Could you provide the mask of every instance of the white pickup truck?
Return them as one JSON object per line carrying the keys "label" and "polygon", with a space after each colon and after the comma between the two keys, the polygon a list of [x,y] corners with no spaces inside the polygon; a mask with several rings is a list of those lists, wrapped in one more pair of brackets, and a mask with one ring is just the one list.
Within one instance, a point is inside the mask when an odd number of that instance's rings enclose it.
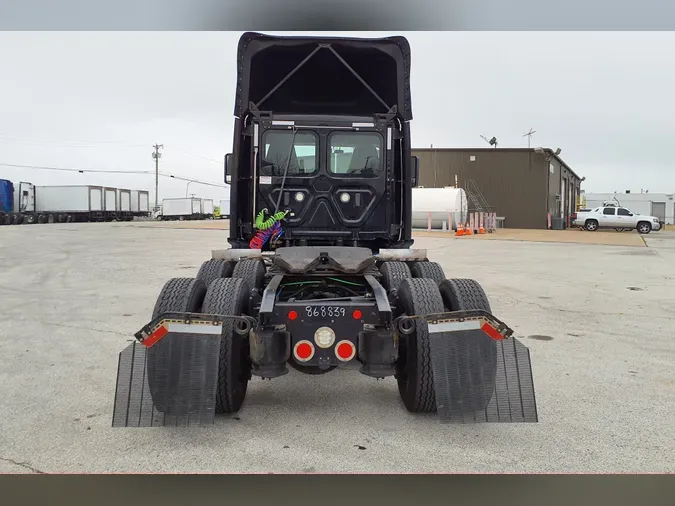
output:
{"label": "white pickup truck", "polygon": [[658,231],[661,227],[661,223],[657,217],[637,214],[624,207],[616,206],[603,206],[592,209],[580,211],[572,214],[572,222],[574,226],[582,227],[586,230],[593,231],[604,228],[625,229],[632,230],[636,229],[640,234],[647,234],[652,231]]}

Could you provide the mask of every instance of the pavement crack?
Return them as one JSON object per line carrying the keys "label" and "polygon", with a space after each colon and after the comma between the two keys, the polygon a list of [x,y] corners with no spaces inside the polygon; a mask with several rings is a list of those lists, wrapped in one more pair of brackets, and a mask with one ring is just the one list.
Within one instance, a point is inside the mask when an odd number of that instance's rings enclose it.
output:
{"label": "pavement crack", "polygon": [[596,311],[589,311],[577,309],[566,309],[557,307],[547,306],[534,302],[525,300],[515,299],[513,300],[519,304],[524,304],[533,305],[546,310],[552,310],[564,313],[572,313],[582,315],[598,315],[619,317],[628,314],[632,317],[645,318],[652,320],[663,320],[670,321],[675,320],[675,317],[660,316],[654,315],[648,315],[637,313],[619,313]]}
{"label": "pavement crack", "polygon": [[35,468],[28,463],[24,462],[20,462],[13,459],[8,458],[0,457],[0,460],[8,462],[15,465],[29,470],[37,474],[46,474],[45,472]]}

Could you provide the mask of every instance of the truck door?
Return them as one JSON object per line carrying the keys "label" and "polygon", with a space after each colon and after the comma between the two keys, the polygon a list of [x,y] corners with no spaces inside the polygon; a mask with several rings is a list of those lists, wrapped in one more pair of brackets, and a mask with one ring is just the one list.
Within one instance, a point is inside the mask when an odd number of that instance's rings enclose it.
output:
{"label": "truck door", "polygon": [[636,227],[636,221],[633,214],[630,210],[623,208],[617,208],[617,214],[616,219],[617,227],[626,228],[632,228]]}
{"label": "truck door", "polygon": [[619,226],[616,220],[616,208],[612,207],[605,207],[602,212],[600,216],[600,227],[610,227],[614,228]]}

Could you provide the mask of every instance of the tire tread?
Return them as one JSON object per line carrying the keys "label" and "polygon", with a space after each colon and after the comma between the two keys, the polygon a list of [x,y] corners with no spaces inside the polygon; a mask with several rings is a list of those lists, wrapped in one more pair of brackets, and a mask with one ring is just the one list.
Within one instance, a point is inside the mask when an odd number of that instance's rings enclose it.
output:
{"label": "tire tread", "polygon": [[433,279],[438,286],[445,278],[445,274],[441,266],[436,262],[423,261],[421,262],[414,262],[410,270],[413,278]]}
{"label": "tire tread", "polygon": [[383,263],[380,269],[382,276],[382,285],[388,292],[393,291],[398,289],[402,280],[412,278],[412,275],[409,267],[405,262],[391,261]]}
{"label": "tire tread", "polygon": [[[216,399],[216,413],[231,413],[239,411],[243,402],[246,393],[248,380],[242,384],[243,395],[237,396],[234,390],[237,376],[241,373],[239,368],[248,366],[238,361],[237,352],[243,344],[244,339],[234,331],[234,322],[229,321],[223,322],[219,359],[218,385]],[[214,314],[238,315],[244,312],[247,304],[246,284],[243,279],[233,278],[221,278],[213,281],[209,287],[202,308],[203,313]],[[237,369],[233,378],[232,369],[233,365]]]}
{"label": "tire tread", "polygon": [[[428,325],[426,321],[417,321],[414,335],[415,349],[409,349],[406,353],[416,353],[416,369],[413,373],[412,377],[408,376],[408,382],[415,381],[415,386],[412,393],[403,385],[399,381],[399,388],[404,402],[408,410],[414,412],[436,412],[436,406],[435,391],[429,341]],[[422,315],[443,312],[443,303],[436,281],[426,278],[410,278],[402,281],[399,287],[399,299],[407,306],[406,311],[410,308],[415,315]],[[409,375],[411,371],[407,371]]]}

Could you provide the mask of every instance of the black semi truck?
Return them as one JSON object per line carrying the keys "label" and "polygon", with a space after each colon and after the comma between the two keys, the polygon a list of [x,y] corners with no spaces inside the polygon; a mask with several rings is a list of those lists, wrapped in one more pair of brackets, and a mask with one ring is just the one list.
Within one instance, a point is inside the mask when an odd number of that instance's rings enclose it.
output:
{"label": "black semi truck", "polygon": [[377,38],[283,37],[247,32],[239,39],[233,152],[225,157],[225,180],[231,184],[229,248],[214,251],[195,276],[168,279],[159,295],[150,321],[134,335],[136,340],[120,353],[113,426],[185,425],[211,423],[217,414],[238,412],[243,407],[251,378],[279,379],[292,369],[308,375],[327,374],[339,367],[356,367],[360,373],[375,378],[395,377],[403,406],[410,412],[437,412],[443,422],[538,421],[528,348],[513,336],[513,331],[493,314],[487,296],[476,280],[448,277],[439,263],[429,260],[425,250],[412,249],[411,193],[418,180],[418,162],[411,154],[410,46],[404,37]]}

